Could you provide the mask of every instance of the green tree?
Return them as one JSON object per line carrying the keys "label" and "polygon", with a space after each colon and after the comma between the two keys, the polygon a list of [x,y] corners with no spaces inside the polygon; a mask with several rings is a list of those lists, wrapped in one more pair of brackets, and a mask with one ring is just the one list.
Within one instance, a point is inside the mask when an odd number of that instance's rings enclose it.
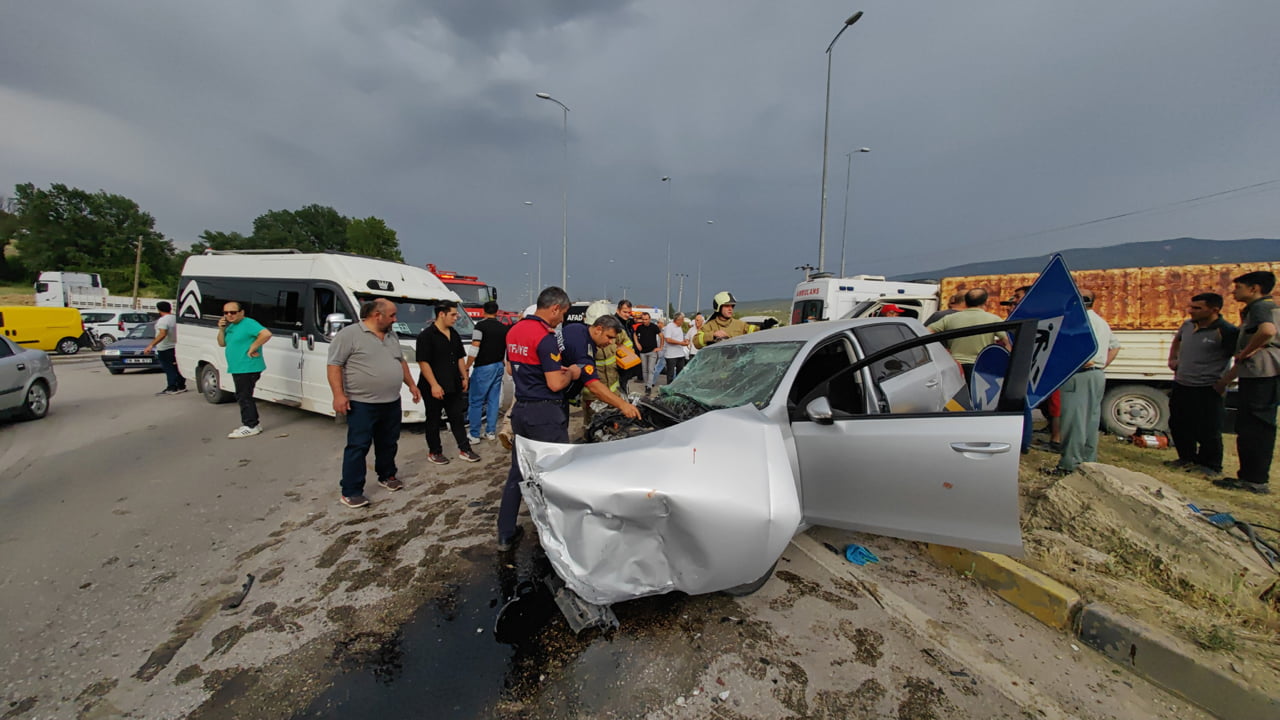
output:
{"label": "green tree", "polygon": [[113,292],[127,292],[132,290],[132,271],[138,242],[142,244],[143,275],[153,284],[171,285],[176,276],[176,250],[171,242],[154,229],[154,218],[129,198],[101,191],[93,193],[61,184],[52,184],[47,191],[27,183],[15,186],[18,247],[20,263],[31,273],[47,270],[75,270],[101,273],[117,280],[107,283]]}
{"label": "green tree", "polygon": [[245,236],[237,232],[227,232],[204,230],[200,235],[200,240],[192,244],[190,254],[202,254],[206,249],[219,250],[236,250],[249,249],[255,247],[251,238]]}
{"label": "green tree", "polygon": [[400,262],[404,262],[399,246],[397,235],[381,218],[372,217],[350,220],[347,230],[346,250],[352,253]]}
{"label": "green tree", "polygon": [[17,253],[16,239],[20,226],[17,216],[0,207],[0,280],[13,281],[30,280],[25,269],[18,260]]}
{"label": "green tree", "polygon": [[253,223],[252,245],[256,248],[292,248],[307,252],[341,251],[345,249],[348,220],[331,207],[312,204],[295,211],[271,210],[255,219]]}

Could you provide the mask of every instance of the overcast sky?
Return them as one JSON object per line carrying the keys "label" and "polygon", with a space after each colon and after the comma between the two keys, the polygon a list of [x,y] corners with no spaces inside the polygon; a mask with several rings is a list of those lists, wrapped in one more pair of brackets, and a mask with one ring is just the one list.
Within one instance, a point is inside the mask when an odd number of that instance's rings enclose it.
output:
{"label": "overcast sky", "polygon": [[[1222,239],[1280,236],[1280,184],[1060,232],[1040,231],[1280,179],[1280,1],[948,0],[296,0],[183,3],[166,0],[14,0],[0,6],[0,195],[19,182],[58,183],[127,195],[156,217],[157,228],[183,247],[206,229],[247,232],[257,214],[319,202],[352,217],[381,216],[398,232],[406,260],[476,274],[499,286],[505,306],[523,305],[541,246],[543,285],[560,281],[563,183],[568,182],[569,290],[574,297],[618,296],[623,285],[637,302],[663,303],[669,241],[673,273],[687,273],[684,307],[693,307],[700,260],[702,299],[729,288],[742,300],[789,296],[802,264],[818,264],[826,46],[853,10],[866,13],[834,46],[825,267],[839,271],[849,150],[872,149],[852,156],[846,272],[893,275],[978,260],[1183,236]],[[566,167],[560,107],[534,95],[546,91],[569,107]]]}

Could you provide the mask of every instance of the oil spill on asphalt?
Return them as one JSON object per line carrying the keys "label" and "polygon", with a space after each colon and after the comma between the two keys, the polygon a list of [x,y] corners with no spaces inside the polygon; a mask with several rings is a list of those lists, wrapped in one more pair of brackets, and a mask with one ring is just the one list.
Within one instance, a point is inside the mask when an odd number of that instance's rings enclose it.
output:
{"label": "oil spill on asphalt", "polygon": [[495,716],[495,707],[505,699],[532,693],[545,675],[549,653],[578,653],[581,643],[570,632],[554,606],[529,614],[526,629],[514,628],[514,634],[524,638],[515,644],[503,644],[494,637],[495,620],[504,601],[519,592],[529,593],[536,578],[549,569],[540,552],[535,556],[536,543],[524,542],[514,555],[496,556],[487,548],[463,552],[474,566],[469,578],[419,610],[395,635],[380,646],[358,654],[359,662],[347,661],[330,688],[294,718],[346,718],[421,717],[425,711],[432,718],[478,718]]}

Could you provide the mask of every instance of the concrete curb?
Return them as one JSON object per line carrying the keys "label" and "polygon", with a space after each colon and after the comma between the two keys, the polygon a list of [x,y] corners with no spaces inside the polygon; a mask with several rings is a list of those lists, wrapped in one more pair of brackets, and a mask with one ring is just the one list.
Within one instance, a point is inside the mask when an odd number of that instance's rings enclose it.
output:
{"label": "concrete curb", "polygon": [[952,568],[972,578],[1027,614],[1047,625],[1069,633],[1137,675],[1225,720],[1273,720],[1280,717],[1280,699],[1269,696],[1223,670],[1210,665],[1186,649],[1185,643],[1168,634],[1132,619],[1101,603],[1086,603],[1074,590],[1006,556],[989,553],[981,553],[928,543],[928,553],[938,564]]}
{"label": "concrete curb", "polygon": [[1046,625],[1065,631],[1069,629],[1076,613],[1083,603],[1081,596],[1072,589],[1041,573],[1025,566],[1006,556],[992,553],[976,552],[930,543],[927,548],[934,561],[975,579],[1015,607]]}
{"label": "concrete curb", "polygon": [[1280,699],[1270,697],[1220,669],[1210,666],[1185,651],[1183,642],[1168,634],[1125,616],[1102,603],[1093,603],[1084,607],[1080,614],[1077,633],[1081,641],[1158,686],[1198,705],[1218,717],[1236,720],[1273,720],[1280,716]]}

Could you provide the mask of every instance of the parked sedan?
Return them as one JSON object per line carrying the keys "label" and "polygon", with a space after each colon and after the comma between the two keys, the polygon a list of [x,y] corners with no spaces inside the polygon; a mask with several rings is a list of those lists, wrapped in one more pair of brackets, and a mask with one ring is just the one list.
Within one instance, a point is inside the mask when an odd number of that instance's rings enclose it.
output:
{"label": "parked sedan", "polygon": [[525,477],[521,490],[552,566],[568,588],[594,606],[671,591],[747,593],[763,585],[793,535],[808,525],[822,525],[1003,553],[1021,553],[1017,477],[1027,371],[1031,362],[1033,332],[1020,333],[1007,376],[1022,381],[1006,383],[998,410],[973,412],[961,371],[942,343],[957,337],[990,332],[988,327],[932,335],[914,318],[876,318],[803,324],[748,335],[705,347],[656,399],[640,401],[643,420],[637,425],[616,413],[593,423],[588,433],[596,443],[572,445],[517,439],[517,456]]}
{"label": "parked sedan", "polygon": [[125,337],[103,350],[101,357],[104,365],[112,375],[121,374],[127,370],[160,370],[161,368],[155,354],[144,354],[143,351],[155,337],[155,323],[151,322],[135,326],[130,329]]}
{"label": "parked sedan", "polygon": [[57,382],[51,359],[44,351],[19,346],[6,338],[0,336],[0,415],[16,415],[23,419],[32,420],[44,417],[48,412],[51,399],[57,389]]}

